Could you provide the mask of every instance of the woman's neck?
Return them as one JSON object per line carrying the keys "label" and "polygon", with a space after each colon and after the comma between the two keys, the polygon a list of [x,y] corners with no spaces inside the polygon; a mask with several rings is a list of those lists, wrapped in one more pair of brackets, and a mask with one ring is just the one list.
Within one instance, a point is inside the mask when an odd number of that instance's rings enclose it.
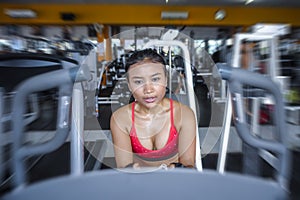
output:
{"label": "woman's neck", "polygon": [[165,110],[166,106],[166,102],[164,98],[160,103],[155,106],[151,108],[148,108],[137,103],[136,111],[140,113],[142,115],[150,117],[152,116],[159,115],[165,113],[166,109]]}

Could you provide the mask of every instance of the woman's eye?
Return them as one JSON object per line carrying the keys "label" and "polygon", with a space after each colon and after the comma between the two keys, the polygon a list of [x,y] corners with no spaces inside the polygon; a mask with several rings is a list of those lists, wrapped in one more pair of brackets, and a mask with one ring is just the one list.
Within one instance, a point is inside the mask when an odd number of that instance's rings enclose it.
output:
{"label": "woman's eye", "polygon": [[142,82],[141,80],[140,80],[134,80],[134,84],[138,85],[143,83]]}
{"label": "woman's eye", "polygon": [[156,82],[160,81],[160,77],[155,77],[151,80],[154,82]]}

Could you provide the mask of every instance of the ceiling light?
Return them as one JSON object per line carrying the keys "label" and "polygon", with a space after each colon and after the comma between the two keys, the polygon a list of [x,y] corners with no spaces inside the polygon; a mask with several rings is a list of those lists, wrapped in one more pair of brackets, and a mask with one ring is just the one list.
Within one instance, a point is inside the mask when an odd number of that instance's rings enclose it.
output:
{"label": "ceiling light", "polygon": [[218,10],[215,14],[215,20],[219,20],[217,21],[223,20],[226,16],[226,11],[222,9]]}
{"label": "ceiling light", "polygon": [[184,12],[179,11],[173,12],[175,11],[164,11],[162,12],[161,13],[161,19],[186,19],[188,18],[188,12],[182,11]]}
{"label": "ceiling light", "polygon": [[5,8],[4,13],[7,15],[13,18],[33,18],[37,17],[37,13],[35,11],[28,9],[6,9]]}
{"label": "ceiling light", "polygon": [[255,1],[253,0],[246,0],[245,3],[245,5],[247,5]]}

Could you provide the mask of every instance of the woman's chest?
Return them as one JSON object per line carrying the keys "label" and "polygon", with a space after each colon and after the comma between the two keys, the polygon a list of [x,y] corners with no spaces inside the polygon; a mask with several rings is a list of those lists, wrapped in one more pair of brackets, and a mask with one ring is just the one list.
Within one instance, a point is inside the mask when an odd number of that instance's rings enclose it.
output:
{"label": "woman's chest", "polygon": [[168,140],[170,133],[171,124],[169,118],[156,118],[158,119],[146,120],[137,120],[134,126],[135,126],[136,135],[138,138],[142,146],[149,149],[159,149],[163,148],[166,144]]}

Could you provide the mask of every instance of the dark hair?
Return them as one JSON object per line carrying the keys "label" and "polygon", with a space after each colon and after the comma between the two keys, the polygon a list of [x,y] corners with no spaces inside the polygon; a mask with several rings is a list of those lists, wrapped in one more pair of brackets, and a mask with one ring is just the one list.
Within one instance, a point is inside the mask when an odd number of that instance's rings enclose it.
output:
{"label": "dark hair", "polygon": [[[145,61],[155,63],[160,63],[164,65],[165,66],[166,64],[164,58],[158,53],[153,49],[147,48],[149,49],[145,49],[136,51],[130,55],[126,62],[126,64],[125,69],[127,73],[130,67],[131,66],[137,63],[143,62]],[[165,71],[166,73],[166,68]]]}

